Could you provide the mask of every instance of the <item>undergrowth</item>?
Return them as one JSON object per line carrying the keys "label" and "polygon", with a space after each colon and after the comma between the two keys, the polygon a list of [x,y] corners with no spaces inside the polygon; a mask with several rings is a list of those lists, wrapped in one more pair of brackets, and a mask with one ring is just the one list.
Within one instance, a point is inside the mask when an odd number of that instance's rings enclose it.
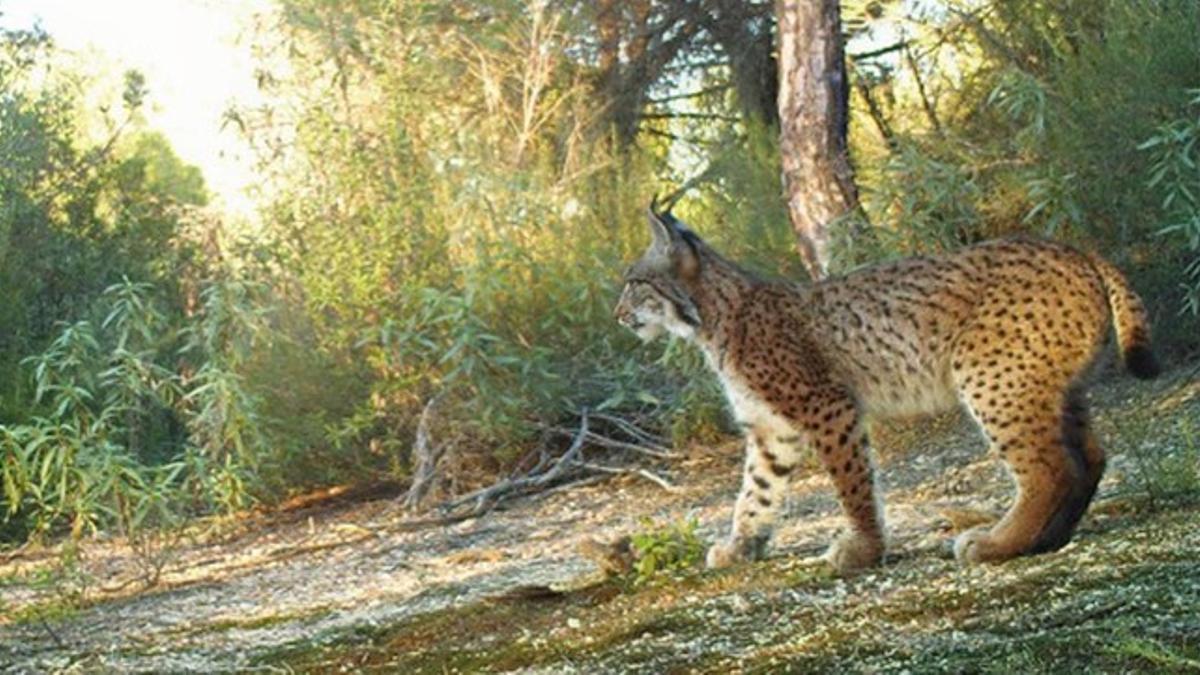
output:
{"label": "undergrowth", "polygon": [[650,582],[660,575],[667,575],[696,568],[702,564],[706,545],[697,533],[698,523],[696,519],[683,519],[664,526],[656,525],[653,520],[646,518],[641,521],[642,529],[631,536],[631,544],[634,555],[633,582],[635,586]]}

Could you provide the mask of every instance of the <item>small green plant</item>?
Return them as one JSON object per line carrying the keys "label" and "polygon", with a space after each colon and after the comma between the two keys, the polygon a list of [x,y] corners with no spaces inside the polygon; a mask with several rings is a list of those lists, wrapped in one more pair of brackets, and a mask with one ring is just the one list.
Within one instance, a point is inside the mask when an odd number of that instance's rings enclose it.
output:
{"label": "small green plant", "polygon": [[801,564],[789,571],[787,577],[789,585],[793,587],[812,585],[818,585],[838,579],[840,574],[829,565],[822,562],[818,564]]}
{"label": "small green plant", "polygon": [[12,613],[12,619],[19,623],[39,623],[58,642],[59,640],[50,627],[50,622],[57,622],[73,616],[88,603],[95,578],[84,569],[82,552],[76,542],[69,540],[64,543],[57,559],[51,564],[32,572],[26,579],[29,588],[38,592],[44,599],[38,602],[27,605]]}
{"label": "small green plant", "polygon": [[1178,429],[1178,436],[1165,443],[1133,448],[1131,454],[1135,462],[1135,479],[1140,490],[1144,492],[1152,504],[1200,495],[1200,440],[1191,420],[1182,420]]}
{"label": "small green plant", "polygon": [[679,521],[666,526],[660,526],[650,519],[646,518],[641,521],[644,530],[632,536],[632,546],[636,561],[634,567],[634,585],[640,585],[648,582],[658,575],[683,571],[698,566],[704,558],[704,544],[697,534],[698,522],[693,518]]}
{"label": "small green plant", "polygon": [[257,297],[262,290],[253,284],[233,277],[209,283],[200,293],[202,311],[198,321],[181,331],[185,352],[199,365],[193,373],[181,376],[186,392],[181,398],[181,415],[190,434],[182,462],[188,467],[188,484],[216,512],[230,512],[246,507],[252,502],[251,488],[262,462],[272,454],[270,445],[262,432],[261,400],[246,383],[240,372],[254,349],[269,337],[268,324],[269,307]]}
{"label": "small green plant", "polygon": [[1155,640],[1144,638],[1128,637],[1107,650],[1112,654],[1124,657],[1129,657],[1150,663],[1154,666],[1166,670],[1183,672],[1200,670],[1200,660],[1193,658]]}

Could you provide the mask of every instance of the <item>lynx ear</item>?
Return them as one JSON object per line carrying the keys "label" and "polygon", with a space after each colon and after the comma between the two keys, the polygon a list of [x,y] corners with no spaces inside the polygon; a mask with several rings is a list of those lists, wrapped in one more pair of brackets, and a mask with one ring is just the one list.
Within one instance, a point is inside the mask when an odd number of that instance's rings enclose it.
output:
{"label": "lynx ear", "polygon": [[692,240],[685,236],[681,224],[668,212],[661,213],[656,210],[657,198],[652,201],[648,211],[648,218],[653,240],[652,251],[670,260],[677,274],[684,278],[691,278],[697,273],[699,266],[699,257]]}
{"label": "lynx ear", "polygon": [[655,199],[647,210],[648,222],[651,230],[653,246],[663,251],[669,251],[674,241],[680,236],[671,222],[658,213],[655,209],[656,203]]}

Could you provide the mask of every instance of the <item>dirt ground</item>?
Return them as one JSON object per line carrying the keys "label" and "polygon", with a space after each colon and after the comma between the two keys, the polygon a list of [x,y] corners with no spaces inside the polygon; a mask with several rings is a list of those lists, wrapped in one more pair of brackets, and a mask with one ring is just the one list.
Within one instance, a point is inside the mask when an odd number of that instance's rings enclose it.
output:
{"label": "dirt ground", "polygon": [[421,672],[529,671],[534,672],[897,672],[1200,670],[1200,503],[1190,477],[1200,471],[1200,382],[1192,372],[1145,383],[1110,378],[1094,391],[1095,419],[1112,457],[1100,494],[1074,542],[1060,552],[996,566],[963,568],[948,552],[956,513],[1003,511],[1011,491],[1006,474],[962,415],[949,415],[874,430],[893,541],[887,565],[851,578],[837,578],[816,558],[840,526],[827,479],[817,470],[801,472],[769,560],[722,572],[689,571],[635,586],[622,579],[604,579],[576,547],[583,537],[612,538],[645,528],[644,517],[662,524],[695,517],[707,541],[725,533],[739,477],[740,447],[733,442],[654,467],[677,487],[670,491],[634,475],[524,500],[484,516],[448,525],[417,526],[388,499],[345,503],[334,500],[244,520],[234,529],[194,533],[171,549],[156,586],[139,582],[146,570],[124,541],[87,541],[70,576],[62,576],[56,550],[0,554],[0,672],[176,672],[180,671]]}

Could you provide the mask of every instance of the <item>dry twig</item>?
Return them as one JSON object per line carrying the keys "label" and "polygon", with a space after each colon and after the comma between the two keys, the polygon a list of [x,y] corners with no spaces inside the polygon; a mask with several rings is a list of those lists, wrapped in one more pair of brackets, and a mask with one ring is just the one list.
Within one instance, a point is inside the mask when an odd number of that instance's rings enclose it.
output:
{"label": "dry twig", "polygon": [[551,484],[564,477],[579,459],[588,431],[588,414],[585,408],[581,414],[581,423],[579,431],[568,450],[542,473],[530,473],[516,478],[512,478],[462,496],[447,503],[443,508],[449,511],[468,502],[474,501],[471,513],[478,514],[487,511],[503,497],[523,494]]}
{"label": "dry twig", "polygon": [[586,469],[599,472],[617,475],[638,475],[658,485],[667,491],[672,492],[676,490],[676,486],[660,476],[644,468],[632,468],[612,467],[588,463],[584,463],[580,465]]}
{"label": "dry twig", "polygon": [[[679,454],[659,445],[647,445],[618,440],[588,430],[586,440],[597,446],[618,450],[626,450],[650,456],[659,459],[678,459]],[[562,427],[546,426],[545,430],[551,433],[562,435],[573,435],[571,431]]]}
{"label": "dry twig", "polygon": [[[479,515],[493,508],[502,500],[537,493],[538,497],[596,482],[608,476],[624,474],[637,475],[669,491],[677,489],[672,483],[648,469],[607,466],[588,461],[582,453],[588,445],[601,448],[631,452],[659,459],[675,458],[679,456],[662,444],[659,439],[628,421],[615,416],[589,412],[584,408],[580,415],[579,428],[573,431],[563,427],[547,426],[542,427],[547,434],[572,437],[570,446],[561,456],[552,459],[543,444],[538,450],[539,458],[535,465],[521,474],[458,497],[443,504],[441,508],[448,513],[468,504],[472,505],[464,512],[467,517]],[[617,429],[634,442],[615,439],[592,430],[591,420],[600,420]],[[531,457],[531,452],[522,460],[521,464]]]}
{"label": "dry twig", "polygon": [[436,445],[432,442],[429,428],[433,409],[442,397],[444,392],[436,395],[427,402],[420,416],[412,450],[412,454],[416,462],[412,483],[404,498],[404,507],[410,510],[417,509],[424,500],[435,477],[437,464],[441,454],[442,447]]}

